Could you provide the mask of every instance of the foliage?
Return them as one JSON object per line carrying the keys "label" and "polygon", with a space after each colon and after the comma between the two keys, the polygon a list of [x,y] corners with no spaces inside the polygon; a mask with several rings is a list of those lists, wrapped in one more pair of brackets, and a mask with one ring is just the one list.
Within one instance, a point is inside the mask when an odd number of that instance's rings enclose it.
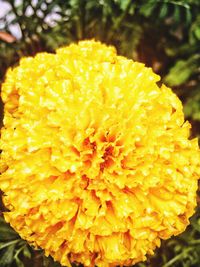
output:
{"label": "foliage", "polygon": [[146,263],[141,263],[136,266],[138,267],[155,267],[153,266],[160,267],[180,267],[178,266],[187,267],[194,267],[199,266],[200,240],[200,212],[199,207],[196,213],[191,219],[190,224],[184,233],[178,236],[162,242],[161,248],[157,250],[155,255]]}
{"label": "foliage", "polygon": [[[200,260],[200,209],[200,207],[190,221],[190,224],[184,233],[178,236],[162,242],[161,248],[157,249],[155,255],[149,258],[147,262],[137,264],[136,267],[194,267],[199,266]],[[0,240],[0,266],[3,267],[17,266],[18,267],[28,266],[39,267],[61,267],[59,263],[55,262],[49,257],[45,257],[42,250],[38,250],[36,251],[27,244],[26,241],[22,240],[16,232],[8,225],[4,221],[0,216],[0,231],[1,235]],[[27,262],[27,258],[29,259]]]}
{"label": "foliage", "polygon": [[[0,18],[0,30],[12,34],[12,26],[20,28],[20,36],[14,41],[10,43],[5,40],[0,40],[0,79],[3,80],[6,69],[17,63],[20,57],[32,55],[40,51],[47,51],[52,52],[58,47],[81,39],[92,38],[115,45],[120,53],[136,60],[144,62],[147,66],[151,66],[162,78],[165,83],[172,87],[182,100],[184,104],[185,115],[193,124],[193,135],[198,135],[200,126],[200,0],[69,0],[35,0],[20,0],[6,0],[5,3],[9,4],[10,10],[4,17]],[[193,267],[200,266],[200,210],[198,209],[195,215],[191,220],[191,224],[182,235],[163,242],[161,248],[157,250],[155,256],[151,257],[147,262],[138,264],[137,267],[177,267]],[[42,251],[33,251],[0,217],[0,266],[5,267],[13,266],[54,267],[60,266],[49,258],[45,258]]]}
{"label": "foliage", "polygon": [[45,257],[43,251],[41,250],[34,250],[29,246],[27,242],[20,238],[20,236],[6,223],[2,217],[0,217],[0,266],[3,267],[7,267],[11,266],[20,267],[30,266],[37,267],[59,267],[60,265],[52,260],[53,259],[49,257]]}
{"label": "foliage", "polygon": [[24,240],[21,239],[18,234],[9,227],[5,222],[1,216],[0,218],[0,234],[1,232],[0,239],[0,266],[4,267],[11,266],[12,263],[16,263],[18,267],[20,267],[24,266],[22,259],[24,257],[30,258],[31,257],[31,253],[29,247]]}

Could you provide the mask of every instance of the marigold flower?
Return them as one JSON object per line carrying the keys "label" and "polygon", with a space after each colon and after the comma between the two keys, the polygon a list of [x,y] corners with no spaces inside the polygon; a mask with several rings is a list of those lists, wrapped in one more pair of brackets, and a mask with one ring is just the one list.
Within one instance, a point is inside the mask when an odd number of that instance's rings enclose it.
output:
{"label": "marigold flower", "polygon": [[19,66],[9,70],[2,88],[2,98],[5,105],[4,126],[1,132],[1,170],[0,187],[4,192],[4,204],[10,211],[4,213],[5,218],[21,236],[35,246],[44,248],[46,255],[51,255],[65,266],[70,266],[70,262],[77,262],[89,266],[101,266],[131,265],[145,260],[147,254],[153,254],[155,247],[160,245],[160,240],[176,235],[184,231],[189,222],[189,218],[194,212],[196,201],[197,180],[200,173],[200,156],[197,139],[190,140],[189,136],[190,124],[184,121],[181,102],[173,92],[163,84],[160,88],[156,83],[161,78],[142,64],[117,55],[114,48],[94,41],[83,41],[57,50],[55,54],[41,53],[35,56],[21,59]]}

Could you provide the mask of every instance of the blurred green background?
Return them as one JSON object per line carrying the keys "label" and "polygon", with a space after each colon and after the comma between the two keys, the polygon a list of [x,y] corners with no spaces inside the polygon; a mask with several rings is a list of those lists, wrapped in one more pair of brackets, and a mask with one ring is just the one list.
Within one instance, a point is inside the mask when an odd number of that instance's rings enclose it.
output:
{"label": "blurred green background", "polygon": [[[200,137],[200,0],[101,0],[23,0],[0,0],[0,84],[4,80],[6,68],[17,65],[19,60],[23,56],[33,55],[42,51],[54,52],[56,48],[79,40],[93,38],[115,46],[119,53],[135,60],[143,62],[161,76],[163,82],[170,86],[183,102],[185,116],[193,126],[191,135]],[[162,242],[161,248],[156,250],[155,255],[146,262],[138,264],[137,267],[200,267],[200,211],[198,207],[195,214],[191,219],[191,224],[183,234]],[[16,266],[21,267],[59,267],[59,263],[54,263],[52,259],[45,257],[42,250],[34,250],[11,229],[3,220],[2,214],[4,210],[3,203],[0,203],[0,267]],[[2,126],[3,106],[1,102],[0,109]]]}

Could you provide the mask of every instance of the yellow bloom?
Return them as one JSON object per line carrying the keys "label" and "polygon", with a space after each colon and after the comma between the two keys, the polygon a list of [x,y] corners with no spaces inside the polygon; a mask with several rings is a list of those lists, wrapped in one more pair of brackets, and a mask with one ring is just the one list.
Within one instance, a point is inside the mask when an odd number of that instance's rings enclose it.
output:
{"label": "yellow bloom", "polygon": [[181,103],[175,94],[163,84],[160,88],[156,82],[161,78],[142,64],[117,55],[114,48],[94,41],[83,41],[57,50],[55,54],[41,53],[35,56],[21,59],[19,66],[9,70],[2,88],[2,98],[5,105],[4,126],[1,132],[1,170],[0,187],[5,193],[4,202],[10,212],[3,213],[6,219],[22,237],[35,246],[44,248],[46,255],[51,255],[62,264],[69,266],[71,262],[78,262],[88,266],[102,266],[130,265],[145,260],[147,254],[152,254],[155,247],[160,245],[160,239],[166,239],[185,230],[189,218],[194,212],[196,201],[197,180],[200,173],[200,156],[197,139],[189,139],[190,124],[184,121]]}

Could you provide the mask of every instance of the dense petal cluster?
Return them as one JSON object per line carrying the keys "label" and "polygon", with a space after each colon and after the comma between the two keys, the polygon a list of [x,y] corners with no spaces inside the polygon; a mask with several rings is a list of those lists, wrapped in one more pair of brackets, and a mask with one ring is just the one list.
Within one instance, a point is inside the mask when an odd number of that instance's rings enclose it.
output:
{"label": "dense petal cluster", "polygon": [[2,88],[2,98],[5,105],[4,127],[1,132],[1,170],[0,187],[4,194],[4,204],[10,211],[4,214],[7,221],[18,231],[20,235],[35,246],[44,248],[47,255],[51,255],[65,266],[70,266],[70,262],[78,262],[88,266],[103,266],[129,265],[145,260],[147,254],[151,254],[160,241],[182,232],[188,224],[188,219],[194,212],[196,201],[197,180],[200,173],[200,156],[197,139],[189,139],[190,124],[184,121],[181,103],[175,94],[163,84],[160,88],[156,82],[161,78],[142,64],[117,55],[114,48],[94,41],[84,41],[57,50],[55,54],[41,53],[35,56],[21,59],[19,66],[9,70]]}

